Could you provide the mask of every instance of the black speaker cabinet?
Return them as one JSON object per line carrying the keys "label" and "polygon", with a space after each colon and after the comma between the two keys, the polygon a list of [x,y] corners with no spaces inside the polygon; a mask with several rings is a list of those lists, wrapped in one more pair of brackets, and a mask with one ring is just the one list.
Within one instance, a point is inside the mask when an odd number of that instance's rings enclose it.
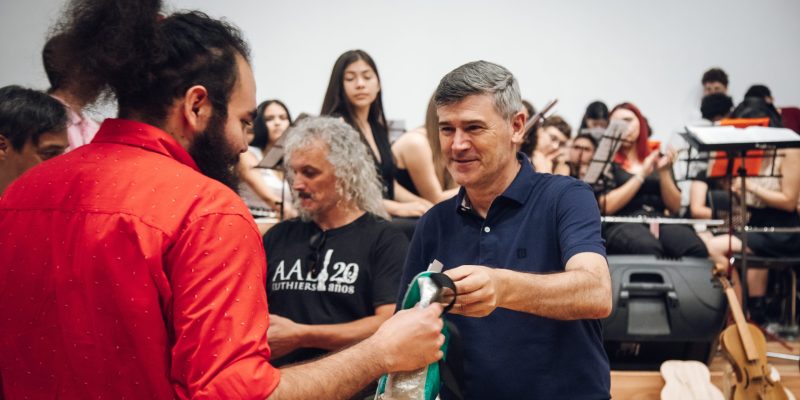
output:
{"label": "black speaker cabinet", "polygon": [[685,258],[681,259],[657,259],[652,256],[608,256],[613,290],[613,312],[603,322],[604,345],[613,370],[658,370],[662,362],[670,359],[695,360],[708,363],[716,351],[718,335],[726,322],[727,303],[724,292],[718,282],[711,280],[712,262],[706,259]]}

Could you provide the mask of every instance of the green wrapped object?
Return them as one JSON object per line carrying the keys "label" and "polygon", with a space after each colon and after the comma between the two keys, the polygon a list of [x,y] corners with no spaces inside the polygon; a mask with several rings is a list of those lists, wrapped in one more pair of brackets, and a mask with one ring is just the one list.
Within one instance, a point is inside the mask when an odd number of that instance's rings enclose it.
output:
{"label": "green wrapped object", "polygon": [[[379,400],[434,400],[438,396],[441,385],[440,366],[438,362],[434,362],[423,368],[415,371],[385,374],[379,380],[375,398]],[[425,307],[435,302],[442,302],[448,290],[452,291],[445,312],[451,307],[455,300],[455,287],[451,279],[442,273],[432,271],[433,267],[413,278],[405,294],[402,304],[402,309],[408,309],[419,305]],[[442,330],[445,340],[441,348],[445,358],[450,337],[449,331],[444,326]]]}

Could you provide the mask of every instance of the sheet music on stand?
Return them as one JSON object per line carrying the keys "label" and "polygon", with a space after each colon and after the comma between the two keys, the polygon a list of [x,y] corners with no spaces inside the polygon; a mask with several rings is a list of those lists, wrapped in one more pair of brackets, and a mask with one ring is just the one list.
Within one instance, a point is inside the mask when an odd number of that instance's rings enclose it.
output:
{"label": "sheet music on stand", "polygon": [[591,185],[596,185],[601,178],[607,175],[613,161],[614,156],[617,152],[622,142],[622,137],[627,129],[627,123],[620,120],[612,120],[600,139],[596,151],[582,180]]}
{"label": "sheet music on stand", "polygon": [[[739,128],[732,126],[721,126],[717,127],[687,127],[684,137],[693,147],[699,151],[717,152],[708,158],[709,162],[708,176],[713,177],[717,175],[730,179],[738,178],[742,180],[739,190],[739,199],[746,199],[746,193],[747,177],[754,177],[775,176],[775,159],[779,148],[800,147],[800,135],[791,130],[784,128],[773,128],[761,126],[749,126],[745,128]],[[742,300],[741,304],[743,311],[747,311],[748,290],[747,285],[747,251],[742,253],[739,270],[741,281]],[[739,201],[741,215],[746,215],[747,211],[746,201]],[[742,248],[748,248],[747,234],[740,236]],[[729,222],[732,226],[732,213],[729,205]],[[772,161],[766,165],[761,162],[766,158]],[[758,162],[749,162],[754,160]]]}
{"label": "sheet music on stand", "polygon": [[745,128],[738,128],[731,126],[719,126],[707,127],[687,126],[684,136],[692,146],[700,151],[720,150],[725,151],[738,151],[754,149],[764,149],[794,147],[800,146],[800,135],[789,129],[768,127],[752,126]]}
{"label": "sheet music on stand", "polygon": [[747,177],[780,177],[774,169],[776,164],[775,159],[782,156],[778,154],[777,148],[800,147],[800,135],[789,129],[753,126],[742,129],[731,126],[716,126],[710,127],[686,126],[686,132],[681,134],[691,146],[694,151],[684,160],[687,164],[685,180],[696,179],[701,172],[705,172],[705,178],[721,178],[733,176],[744,163]]}

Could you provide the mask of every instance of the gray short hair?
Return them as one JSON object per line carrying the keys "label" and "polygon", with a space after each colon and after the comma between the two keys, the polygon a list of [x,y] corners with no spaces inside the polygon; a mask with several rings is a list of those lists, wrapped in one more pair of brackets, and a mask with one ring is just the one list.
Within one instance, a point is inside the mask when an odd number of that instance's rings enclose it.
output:
{"label": "gray short hair", "polygon": [[461,101],[471,95],[494,94],[494,107],[505,119],[510,121],[523,107],[518,83],[511,72],[502,66],[482,60],[465,64],[450,72],[442,78],[434,94],[434,100],[437,107],[454,104]]}
{"label": "gray short hair", "polygon": [[[318,142],[325,144],[328,150],[327,160],[332,164],[337,181],[336,188],[345,201],[351,202],[360,209],[386,219],[390,219],[382,201],[382,187],[377,174],[377,170],[369,151],[356,130],[346,123],[337,118],[327,117],[308,117],[299,122],[286,133],[288,135],[284,146],[286,166],[291,162],[292,153],[300,149],[308,147]],[[304,215],[302,208],[298,206],[298,200],[295,192],[294,198],[296,208],[304,220],[310,220],[310,215]],[[294,178],[293,171],[287,167],[287,177],[291,183]]]}

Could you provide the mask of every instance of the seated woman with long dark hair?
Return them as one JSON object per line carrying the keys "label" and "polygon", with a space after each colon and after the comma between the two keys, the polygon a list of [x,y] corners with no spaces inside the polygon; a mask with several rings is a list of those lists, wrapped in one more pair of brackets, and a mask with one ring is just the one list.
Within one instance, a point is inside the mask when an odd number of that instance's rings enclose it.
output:
{"label": "seated woman with long dark hair", "polygon": [[291,117],[287,108],[280,100],[268,100],[261,103],[258,107],[252,128],[253,132],[253,137],[247,152],[241,154],[237,166],[237,172],[241,180],[239,188],[239,194],[251,210],[269,209],[278,212],[283,211],[283,217],[288,219],[298,215],[291,204],[291,192],[284,180],[283,171],[264,168],[255,168],[261,160],[289,127],[291,123]]}
{"label": "seated woman with long dark hair", "polygon": [[395,168],[388,134],[387,123],[382,105],[381,86],[377,68],[372,58],[362,50],[351,50],[342,54],[335,62],[322,106],[321,114],[339,117],[356,129],[370,150],[383,185],[384,205],[391,216],[416,217],[420,216],[431,206],[430,202],[414,195],[395,182]]}
{"label": "seated woman with long dark hair", "polygon": [[[622,144],[614,159],[612,166],[609,186],[611,190],[599,196],[601,211],[604,215],[639,215],[657,217],[676,216],[680,208],[680,193],[672,173],[672,163],[674,152],[662,155],[657,148],[651,148],[648,144],[650,129],[647,121],[637,107],[629,103],[624,103],[615,107],[610,114],[610,120],[624,120],[628,125]],[[690,226],[667,224],[661,224],[656,236],[646,225],[626,223],[606,224],[603,231],[606,241],[606,246],[609,254],[647,254],[663,257],[708,257],[708,252],[705,245]]]}

